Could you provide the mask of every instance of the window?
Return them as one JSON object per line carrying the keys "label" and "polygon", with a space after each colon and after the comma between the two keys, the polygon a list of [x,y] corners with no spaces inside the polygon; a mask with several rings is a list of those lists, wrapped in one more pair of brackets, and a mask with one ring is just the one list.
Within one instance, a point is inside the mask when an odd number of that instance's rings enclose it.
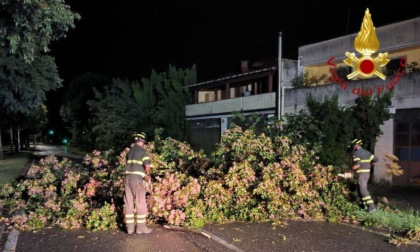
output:
{"label": "window", "polygon": [[395,153],[398,158],[402,161],[420,161],[420,120],[414,118],[414,113],[420,113],[417,109],[413,110],[408,110],[397,112],[397,116],[401,118],[398,119],[405,121],[396,121],[395,128],[395,137],[394,141],[395,145]]}
{"label": "window", "polygon": [[409,159],[409,149],[408,147],[404,147],[402,148],[396,148],[396,155],[399,159],[401,161],[408,161]]}
{"label": "window", "polygon": [[194,150],[198,151],[203,148],[206,154],[210,154],[215,148],[215,144],[220,141],[221,133],[220,118],[211,119],[199,120],[190,121],[190,143]]}

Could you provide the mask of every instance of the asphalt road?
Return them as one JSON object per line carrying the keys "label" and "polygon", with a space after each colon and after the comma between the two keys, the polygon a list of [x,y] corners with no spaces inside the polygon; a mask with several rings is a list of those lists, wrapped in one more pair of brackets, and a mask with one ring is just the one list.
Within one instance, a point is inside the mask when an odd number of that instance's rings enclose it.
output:
{"label": "asphalt road", "polygon": [[[45,229],[38,233],[24,232],[20,234],[17,242],[16,251],[40,252],[48,251],[61,252],[80,251],[89,252],[102,251],[104,252],[109,251],[226,251],[225,247],[215,242],[210,245],[203,243],[196,243],[196,239],[209,239],[204,237],[202,238],[192,234],[187,235],[182,232],[176,231],[171,231],[167,230],[162,227],[155,226],[153,232],[149,234],[135,235],[137,234],[129,235],[120,230],[101,232],[91,232],[84,229],[70,230],[64,230],[56,228]],[[201,247],[203,244],[207,247]],[[210,248],[211,250],[205,248]]]}
{"label": "asphalt road", "polygon": [[146,235],[128,235],[121,230],[92,232],[84,229],[64,230],[57,228],[48,228],[36,233],[28,232],[20,233],[17,242],[16,251],[40,251],[86,251],[91,252],[98,251],[152,251],[221,251],[247,251],[251,252],[274,251],[333,251],[364,252],[379,251],[383,252],[392,251],[420,251],[420,244],[395,246],[387,242],[388,238],[386,234],[378,232],[358,226],[320,222],[290,221],[286,227],[274,227],[269,223],[235,223],[216,225],[206,225],[203,229],[211,238],[194,233],[168,230],[161,226],[153,226],[154,231]]}
{"label": "asphalt road", "polygon": [[60,157],[66,157],[72,159],[82,159],[83,157],[84,156],[76,155],[68,151],[66,147],[60,145],[56,146],[57,145],[52,145],[38,144],[33,152],[34,155],[38,157],[54,155]]}

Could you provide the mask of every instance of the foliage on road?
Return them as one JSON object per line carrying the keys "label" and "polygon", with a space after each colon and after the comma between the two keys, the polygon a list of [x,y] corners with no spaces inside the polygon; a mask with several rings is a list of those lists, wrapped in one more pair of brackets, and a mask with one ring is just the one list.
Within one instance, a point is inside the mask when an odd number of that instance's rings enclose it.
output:
{"label": "foliage on road", "polygon": [[[226,131],[218,148],[210,159],[201,153],[194,152],[188,144],[170,138],[163,140],[158,144],[150,143],[146,146],[152,157],[154,184],[148,196],[149,217],[147,221],[197,228],[208,222],[223,223],[234,221],[270,221],[276,224],[283,224],[288,220],[318,220],[354,222],[362,221],[370,225],[386,224],[380,219],[374,219],[370,215],[361,213],[357,204],[355,194],[347,180],[340,180],[334,167],[319,165],[314,151],[308,151],[304,146],[294,143],[287,137],[279,134],[270,136],[263,134],[256,135],[254,131],[234,127]],[[94,230],[105,230],[124,226],[124,210],[123,206],[125,155],[129,149],[127,148],[117,157],[110,151],[102,152],[96,151],[85,157],[83,167],[75,166],[66,159],[59,161],[54,157],[45,158],[31,170],[32,178],[5,185],[0,190],[0,206],[10,210],[11,216],[5,220],[17,228],[27,230],[38,230],[50,225],[54,225],[64,228],[73,228],[84,227]],[[415,222],[409,226],[404,224],[393,231],[407,234],[406,239],[418,239],[418,226]],[[271,124],[272,129],[281,129],[281,125]],[[408,215],[402,215],[402,220],[408,220]]]}
{"label": "foliage on road", "polygon": [[6,218],[8,223],[20,229],[29,230],[39,230],[48,225],[54,225],[64,228],[77,228],[83,226],[96,230],[104,230],[116,227],[117,222],[116,209],[117,205],[121,207],[122,203],[113,201],[122,198],[122,191],[119,183],[122,179],[121,171],[108,165],[111,152],[94,152],[93,156],[86,159],[87,162],[92,162],[90,166],[83,167],[75,166],[65,158],[61,161],[52,155],[40,160],[39,164],[32,167],[28,174],[31,178],[4,185],[0,191],[0,206],[9,209],[10,218]]}
{"label": "foliage on road", "polygon": [[[201,153],[194,152],[189,145],[172,139],[166,139],[152,150],[153,144],[148,145],[150,151],[156,151],[153,156],[155,182],[148,202],[150,210],[150,221],[164,222],[175,225],[198,227],[209,221],[215,222],[240,221],[271,221],[280,222],[286,219],[328,220],[337,221],[350,216],[351,211],[357,207],[352,201],[352,194],[346,185],[339,181],[335,175],[333,167],[327,167],[314,163],[314,158],[303,146],[293,145],[287,137],[278,136],[272,139],[263,134],[256,136],[252,130],[243,131],[240,127],[235,127],[224,134],[221,144],[215,154],[216,158],[210,159]],[[123,223],[121,218],[125,159],[125,150],[117,159],[109,152],[96,151],[85,157],[85,167],[74,166],[67,160],[59,161],[54,157],[48,157],[32,168],[30,173],[34,178],[5,185],[1,191],[2,205],[9,205],[13,215],[10,219],[10,223],[22,229],[36,230],[51,224],[66,228],[73,228],[84,226],[96,230],[111,228]],[[175,172],[162,174],[162,170],[169,168]],[[160,163],[167,163],[168,167],[163,167]]]}

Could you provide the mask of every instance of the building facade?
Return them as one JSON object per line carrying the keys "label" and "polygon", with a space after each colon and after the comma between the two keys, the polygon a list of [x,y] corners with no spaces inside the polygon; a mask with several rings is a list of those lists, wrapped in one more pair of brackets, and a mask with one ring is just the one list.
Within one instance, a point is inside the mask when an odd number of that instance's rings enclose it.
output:
{"label": "building facade", "polygon": [[[315,87],[289,90],[285,92],[285,113],[294,113],[304,107],[306,94],[311,93],[316,97],[323,97],[338,92],[340,104],[345,105],[352,103],[358,95],[373,95],[386,92],[391,88],[395,89],[391,109],[394,114],[392,119],[388,120],[381,128],[383,135],[379,138],[375,148],[375,154],[380,158],[375,168],[375,180],[383,179],[397,184],[420,183],[420,74],[418,66],[420,62],[420,17],[380,27],[374,29],[380,44],[380,48],[373,56],[386,52],[390,61],[382,68],[382,72],[386,77],[385,81],[378,77],[368,78],[356,78],[349,80],[345,79],[346,74],[351,73],[354,69],[343,62],[346,58],[345,52],[355,52],[354,44],[357,33],[305,46],[299,48],[298,70],[300,74],[306,73],[319,76],[324,75],[329,76],[323,82]],[[396,154],[405,173],[401,176],[393,178],[387,174],[384,158],[386,154]],[[343,70],[344,74],[340,76],[331,76],[331,67]],[[360,53],[355,56],[361,57]]]}
{"label": "building facade", "polygon": [[[283,113],[296,113],[305,107],[306,98],[309,93],[314,97],[323,98],[337,94],[341,105],[351,104],[360,95],[374,95],[385,92],[393,87],[394,93],[390,110],[394,117],[381,126],[383,134],[378,140],[375,149],[375,153],[379,158],[374,173],[375,180],[385,180],[398,184],[415,183],[420,181],[420,74],[418,66],[420,59],[420,18],[413,19],[376,28],[376,34],[380,44],[380,49],[371,56],[375,57],[380,53],[388,53],[387,57],[390,61],[380,71],[387,79],[375,77],[363,78],[359,76],[350,80],[346,76],[355,70],[355,66],[349,66],[343,62],[346,58],[345,52],[355,52],[354,43],[357,33],[300,47],[298,61],[282,59],[280,72],[277,64],[267,65],[249,65],[249,62],[242,62],[242,72],[213,80],[188,86],[194,95],[194,104],[186,105],[186,117],[191,128],[191,143],[194,148],[203,149],[209,152],[220,139],[221,135],[228,127],[236,111],[245,114],[256,113],[266,118]],[[404,172],[403,176],[393,178],[386,173],[385,155],[394,153],[398,157]],[[307,82],[303,88],[292,88],[292,82],[300,76],[304,77]],[[284,98],[282,103],[280,97],[281,86],[284,86]],[[362,57],[357,52],[355,57]],[[336,69],[334,76],[331,69]]]}
{"label": "building facade", "polygon": [[[195,84],[188,87],[193,95],[194,103],[186,106],[186,118],[190,128],[190,143],[194,149],[203,149],[208,154],[214,149],[214,145],[220,141],[221,135],[230,125],[236,112],[245,115],[258,114],[263,120],[275,115],[277,112],[279,100],[278,93],[279,88],[278,77],[278,62],[269,60],[255,62],[241,61],[241,72],[232,74],[216,79]],[[292,79],[297,75],[297,61],[289,60],[283,60],[282,65],[283,73],[282,78],[285,89],[292,87]]]}

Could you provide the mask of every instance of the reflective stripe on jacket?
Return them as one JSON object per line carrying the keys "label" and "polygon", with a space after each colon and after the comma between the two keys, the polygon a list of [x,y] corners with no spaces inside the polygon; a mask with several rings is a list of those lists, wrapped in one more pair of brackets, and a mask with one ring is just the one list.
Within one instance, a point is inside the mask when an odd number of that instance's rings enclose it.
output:
{"label": "reflective stripe on jacket", "polygon": [[127,163],[126,168],[126,174],[140,175],[140,176],[144,177],[145,175],[145,171],[144,166],[150,164],[150,159],[148,155],[147,154],[146,150],[138,145],[136,145],[127,153],[126,158]]}
{"label": "reflective stripe on jacket", "polygon": [[356,171],[356,173],[370,172],[371,167],[371,163],[372,161],[375,162],[377,161],[377,158],[372,154],[368,151],[362,148],[359,148],[355,151],[353,160],[355,164],[360,166]]}

